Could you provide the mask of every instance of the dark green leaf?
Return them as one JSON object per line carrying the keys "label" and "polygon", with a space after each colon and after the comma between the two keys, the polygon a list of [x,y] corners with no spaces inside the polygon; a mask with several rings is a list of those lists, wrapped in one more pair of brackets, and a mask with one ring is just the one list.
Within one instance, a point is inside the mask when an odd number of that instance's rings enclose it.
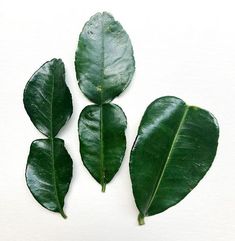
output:
{"label": "dark green leaf", "polygon": [[31,145],[30,152],[27,163],[26,172],[26,178],[27,184],[30,190],[37,201],[43,206],[49,210],[61,213],[62,216],[65,217],[63,210],[65,196],[68,190],[72,175],[72,161],[67,151],[64,146],[64,141],[55,137],[54,139],[43,139],[35,140]]}
{"label": "dark green leaf", "polygon": [[134,196],[138,208],[140,212],[139,219],[139,223],[143,224],[145,216],[149,216],[159,213],[176,204],[180,201],[194,188],[207,172],[211,165],[215,156],[217,147],[219,132],[219,128],[216,120],[208,111],[192,106],[188,106],[182,100],[175,97],[163,97],[152,102],[145,112],[141,122],[135,142],[131,152],[130,165],[130,171]]}
{"label": "dark green leaf", "polygon": [[95,14],[85,25],[80,35],[77,52],[76,53],[75,64],[77,77],[81,91],[93,102],[99,104],[110,102],[115,97],[119,95],[129,84],[132,78],[135,69],[135,65],[132,46],[129,37],[118,21],[115,21],[113,17],[106,12]]}
{"label": "dark green leaf", "polygon": [[59,131],[65,123],[70,117],[72,113],[72,101],[70,92],[65,82],[65,71],[63,62],[59,59],[52,59],[51,61],[47,62],[38,69],[31,78],[28,82],[25,88],[24,93],[24,105],[27,112],[31,120],[38,130],[42,133],[47,136],[54,137]]}
{"label": "dark green leaf", "polygon": [[72,175],[72,161],[64,146],[64,141],[60,139],[54,138],[55,136],[70,117],[72,113],[72,102],[71,95],[65,81],[65,73],[63,61],[59,59],[52,59],[51,61],[47,62],[37,70],[28,82],[24,91],[24,102],[25,108],[33,123],[40,132],[49,137],[49,139],[43,139],[37,140],[32,143],[26,169],[26,181],[29,188],[36,200],[43,206],[49,210],[61,213],[62,217],[66,217],[63,211],[64,202],[64,198],[68,190]]}
{"label": "dark green leaf", "polygon": [[126,118],[121,108],[116,105],[112,104],[105,104],[100,106],[96,105],[91,105],[84,108],[80,116],[78,130],[79,130],[80,146],[80,150],[82,158],[84,164],[91,174],[102,186],[102,190],[105,191],[105,184],[109,183],[120,167],[125,152],[126,144],[125,131],[127,123]]}

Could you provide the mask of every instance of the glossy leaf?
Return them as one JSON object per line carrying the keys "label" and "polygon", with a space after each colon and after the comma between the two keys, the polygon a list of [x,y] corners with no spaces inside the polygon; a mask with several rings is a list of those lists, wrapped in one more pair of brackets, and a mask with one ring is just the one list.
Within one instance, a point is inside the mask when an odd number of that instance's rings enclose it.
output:
{"label": "glossy leaf", "polygon": [[127,123],[126,118],[121,108],[116,105],[112,104],[105,104],[100,106],[96,105],[91,105],[84,108],[80,116],[79,123],[79,128],[80,150],[82,158],[84,164],[91,174],[102,186],[102,191],[105,191],[105,185],[110,182],[120,167],[125,152],[126,144],[125,131]]}
{"label": "glossy leaf", "polygon": [[51,61],[47,62],[40,67],[33,75],[28,82],[25,88],[24,93],[24,105],[27,112],[31,120],[38,130],[45,135],[49,137],[54,137],[59,131],[65,123],[70,117],[72,113],[72,101],[70,92],[65,82],[65,71],[63,62],[59,59],[52,59]]}
{"label": "glossy leaf", "polygon": [[114,98],[120,94],[129,84],[133,76],[135,68],[135,65],[132,46],[129,37],[118,21],[115,21],[113,17],[105,12],[103,13],[98,13],[91,17],[89,21],[85,25],[80,35],[78,46],[76,53],[75,64],[77,78],[79,81],[79,85],[82,92],[93,102],[99,104],[110,102]]}
{"label": "glossy leaf", "polygon": [[64,141],[55,137],[55,136],[70,117],[72,113],[72,101],[70,92],[65,82],[65,71],[63,62],[59,59],[52,59],[51,61],[47,62],[38,69],[27,83],[24,92],[24,102],[25,108],[33,123],[41,133],[49,137],[48,139],[42,139],[34,141],[31,146],[26,169],[26,182],[31,192],[37,201],[43,206],[49,210],[61,213],[62,217],[66,217],[63,211],[64,202],[64,198],[68,190],[72,175],[72,161],[64,146]]}
{"label": "glossy leaf", "polygon": [[163,97],[152,102],[145,112],[141,122],[135,142],[131,152],[130,163],[130,172],[135,200],[137,206],[140,212],[139,219],[139,224],[144,224],[144,216],[150,216],[159,213],[176,204],[180,201],[194,188],[207,172],[211,165],[215,156],[216,152],[219,133],[219,128],[216,119],[207,111],[197,107],[187,105],[182,100],[175,97]]}
{"label": "glossy leaf", "polygon": [[64,141],[55,137],[54,139],[43,139],[35,140],[31,145],[30,151],[27,163],[26,172],[26,178],[27,184],[31,192],[37,201],[43,206],[49,210],[61,213],[62,217],[66,217],[63,211],[64,201],[65,196],[68,190],[72,175],[72,161],[69,155],[64,146]]}

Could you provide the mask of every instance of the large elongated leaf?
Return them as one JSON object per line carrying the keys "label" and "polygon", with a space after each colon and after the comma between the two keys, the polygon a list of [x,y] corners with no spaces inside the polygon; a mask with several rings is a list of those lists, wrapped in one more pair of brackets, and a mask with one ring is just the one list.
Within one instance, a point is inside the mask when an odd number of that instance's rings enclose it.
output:
{"label": "large elongated leaf", "polygon": [[79,128],[80,150],[83,162],[86,167],[94,178],[98,182],[102,185],[102,191],[105,191],[105,185],[110,182],[115,174],[118,170],[121,164],[125,151],[126,144],[125,131],[127,123],[126,118],[121,108],[116,105],[112,104],[105,104],[100,106],[96,105],[91,105],[84,108],[80,116],[79,123]]}
{"label": "large elongated leaf", "polygon": [[219,133],[219,128],[216,119],[207,111],[197,107],[187,105],[182,100],[175,97],[163,97],[152,102],[145,112],[141,122],[135,142],[131,152],[130,165],[130,172],[135,200],[140,213],[139,218],[139,224],[144,224],[144,217],[159,213],[176,204],[180,201],[194,188],[207,172],[211,165],[215,156],[216,152]]}
{"label": "large elongated leaf", "polygon": [[63,62],[59,59],[52,59],[51,61],[47,62],[40,67],[34,74],[30,79],[27,84],[24,91],[24,105],[27,112],[31,120],[38,130],[42,133],[47,136],[54,137],[59,131],[65,123],[70,117],[72,113],[72,101],[70,92],[65,82],[65,71]]}
{"label": "large elongated leaf", "polygon": [[91,17],[89,21],[85,25],[80,35],[78,46],[76,53],[75,63],[77,78],[79,81],[80,90],[93,102],[99,104],[111,101],[115,97],[119,95],[128,85],[132,78],[135,69],[135,65],[132,46],[129,37],[118,21],[115,21],[113,17],[105,12],[103,13],[98,13]]}
{"label": "large elongated leaf", "polygon": [[60,139],[56,138],[52,139],[43,139],[35,140],[31,145],[30,152],[27,163],[26,172],[26,178],[27,184],[30,190],[37,201],[43,206],[49,210],[61,213],[62,217],[66,217],[63,211],[64,202],[64,198],[68,190],[72,175],[72,161],[69,155],[64,146],[64,141]]}
{"label": "large elongated leaf", "polygon": [[55,136],[72,114],[72,104],[71,95],[65,81],[65,73],[63,61],[59,59],[52,59],[51,61],[47,62],[37,70],[28,82],[25,88],[24,95],[24,102],[25,108],[33,123],[41,133],[49,137],[48,139],[37,140],[32,143],[28,159],[26,171],[26,182],[32,194],[40,204],[49,210],[56,212],[60,212],[63,217],[65,217],[63,210],[64,198],[68,190],[72,175],[72,161],[64,146],[63,140],[55,138]]}

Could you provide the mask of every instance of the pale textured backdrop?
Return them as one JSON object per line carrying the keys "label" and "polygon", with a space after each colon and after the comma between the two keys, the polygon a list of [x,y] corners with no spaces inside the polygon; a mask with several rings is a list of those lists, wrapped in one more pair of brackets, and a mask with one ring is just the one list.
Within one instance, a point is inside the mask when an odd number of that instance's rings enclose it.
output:
{"label": "pale textured backdrop", "polygon": [[[109,0],[62,1],[54,0],[27,1],[0,0],[0,141],[0,241],[7,241],[131,241],[230,241],[235,240],[235,88],[235,1],[200,0],[196,1],[182,0],[147,1]],[[194,190],[181,203],[161,214],[146,219],[146,225],[141,227],[137,226],[137,211],[132,194],[128,168],[129,154],[142,115],[147,105],[155,99],[164,95],[175,95],[185,100],[188,104],[197,105],[211,111],[218,119],[221,130],[218,152],[214,164],[207,175]],[[77,120],[80,112],[89,102],[82,94],[77,85],[73,62],[78,36],[84,24],[94,13],[105,10],[113,14],[121,23],[129,34],[134,47],[137,69],[132,83],[126,91],[113,101],[122,107],[128,118],[128,127],[127,132],[128,142],[126,156],[119,172],[108,186],[105,194],[101,193],[100,187],[89,174],[82,164],[79,153],[79,147],[77,135]],[[33,198],[26,186],[24,176],[25,165],[31,141],[42,137],[30,121],[23,107],[22,96],[26,82],[37,68],[46,61],[55,57],[64,59],[67,73],[67,82],[73,95],[74,113],[70,121],[58,136],[65,140],[66,146],[74,161],[74,176],[66,201],[65,209],[68,219],[64,220],[58,215],[43,209]]]}

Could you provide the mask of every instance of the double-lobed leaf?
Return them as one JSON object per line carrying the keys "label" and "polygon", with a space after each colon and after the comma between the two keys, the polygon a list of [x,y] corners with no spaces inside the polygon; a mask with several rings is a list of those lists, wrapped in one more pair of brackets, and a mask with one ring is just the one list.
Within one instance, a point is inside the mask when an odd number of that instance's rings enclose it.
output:
{"label": "double-lobed leaf", "polygon": [[79,130],[80,148],[81,156],[84,164],[94,178],[98,182],[102,185],[102,191],[105,191],[105,185],[111,181],[113,177],[120,167],[125,152],[126,144],[125,130],[127,125],[126,117],[122,110],[119,106],[112,104],[105,104],[100,106],[98,105],[90,105],[84,108],[80,116],[78,130]]}
{"label": "double-lobed leaf", "polygon": [[127,125],[125,116],[121,108],[116,105],[109,104],[114,98],[122,93],[129,84],[133,76],[135,69],[135,64],[132,45],[128,35],[120,24],[107,12],[94,14],[85,25],[80,35],[75,58],[75,64],[76,74],[80,89],[87,98],[97,105],[92,105],[85,108],[82,112],[80,116],[78,128],[80,141],[80,152],[84,164],[91,174],[102,186],[102,190],[105,191],[105,185],[110,182],[119,168],[123,159],[126,147],[125,130]]}
{"label": "double-lobed leaf", "polygon": [[61,213],[62,217],[66,217],[63,210],[65,196],[68,190],[72,175],[72,161],[64,146],[64,141],[55,137],[56,135],[70,117],[72,113],[72,100],[70,92],[65,82],[65,69],[62,60],[58,59],[53,59],[44,64],[35,72],[26,85],[24,92],[24,106],[32,122],[40,132],[48,137],[48,139],[43,139],[35,140],[31,145],[26,168],[26,182],[31,192],[37,201],[43,206],[49,210]]}
{"label": "double-lobed leaf", "polygon": [[101,104],[109,102],[117,96],[122,93],[124,89],[128,86],[133,76],[135,69],[135,63],[133,55],[133,49],[129,37],[119,22],[117,22],[107,11],[102,13],[98,13],[91,17],[89,21],[85,25],[80,35],[75,60],[76,73],[80,88],[87,98],[97,104]]}
{"label": "double-lobed leaf", "polygon": [[194,188],[207,172],[213,162],[216,152],[219,134],[219,128],[215,117],[206,110],[193,106],[188,106],[185,102],[178,98],[174,97],[163,97],[156,100],[148,106],[141,121],[136,139],[131,152],[130,163],[130,172],[134,197],[135,201],[140,213],[138,218],[140,224],[144,224],[144,217],[160,213],[179,202]]}

